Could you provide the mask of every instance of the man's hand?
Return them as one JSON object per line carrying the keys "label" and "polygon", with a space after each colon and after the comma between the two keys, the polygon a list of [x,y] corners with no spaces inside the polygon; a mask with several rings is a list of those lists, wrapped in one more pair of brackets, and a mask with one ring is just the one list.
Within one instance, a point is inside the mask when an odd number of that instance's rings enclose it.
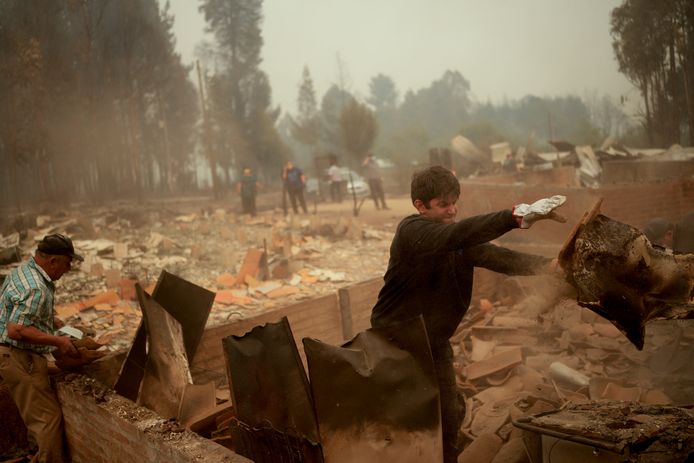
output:
{"label": "man's hand", "polygon": [[57,347],[56,356],[58,357],[62,356],[79,357],[79,353],[77,349],[72,342],[69,337],[57,336],[56,341],[54,345]]}
{"label": "man's hand", "polygon": [[513,207],[513,214],[519,224],[520,228],[528,229],[534,223],[539,220],[548,219],[554,220],[560,222],[566,222],[566,218],[553,211],[566,202],[566,197],[561,195],[556,195],[549,198],[545,198],[537,201],[530,205],[522,203]]}
{"label": "man's hand", "polygon": [[57,330],[65,326],[64,322],[56,316],[55,315],[53,320],[54,328],[55,329]]}

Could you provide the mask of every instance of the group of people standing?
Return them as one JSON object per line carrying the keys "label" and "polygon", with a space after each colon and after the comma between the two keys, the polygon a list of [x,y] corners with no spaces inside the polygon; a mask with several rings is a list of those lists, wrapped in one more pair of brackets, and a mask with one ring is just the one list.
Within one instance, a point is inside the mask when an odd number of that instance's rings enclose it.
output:
{"label": "group of people standing", "polygon": [[[294,165],[291,160],[286,160],[281,175],[283,187],[283,207],[285,214],[288,212],[287,197],[295,214],[299,214],[299,206],[304,214],[308,213],[304,192],[306,188],[306,176],[300,168]],[[237,192],[240,196],[243,214],[255,216],[257,212],[256,203],[257,194],[262,187],[257,176],[250,167],[244,167],[242,174],[237,184]],[[370,152],[361,164],[365,178],[368,182],[371,196],[377,209],[389,210],[386,204],[382,178],[379,166]],[[339,203],[342,201],[342,185],[344,181],[342,171],[334,159],[327,173],[330,185],[331,202]]]}
{"label": "group of people standing", "polygon": [[[283,185],[283,207],[287,213],[286,202],[286,196],[288,196],[292,206],[294,213],[298,213],[298,206],[300,206],[304,213],[307,213],[307,208],[304,193],[306,178],[301,169],[293,165],[293,161],[286,161],[281,174]],[[237,184],[237,192],[240,196],[241,200],[243,214],[248,214],[254,217],[257,213],[256,198],[258,193],[262,186],[257,176],[250,167],[244,167],[242,174]]]}

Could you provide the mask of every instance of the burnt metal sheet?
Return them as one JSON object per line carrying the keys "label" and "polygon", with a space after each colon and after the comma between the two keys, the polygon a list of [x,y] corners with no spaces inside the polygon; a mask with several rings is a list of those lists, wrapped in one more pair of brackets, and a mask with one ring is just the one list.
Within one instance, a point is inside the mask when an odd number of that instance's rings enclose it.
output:
{"label": "burnt metal sheet", "polygon": [[182,325],[185,348],[188,359],[193,359],[207,322],[208,317],[214,301],[215,293],[163,270],[152,294],[152,298],[169,312]]}
{"label": "burnt metal sheet", "polygon": [[325,459],[331,463],[354,462],[395,462],[402,463],[443,460],[439,394],[433,362],[422,317],[386,328],[371,328],[340,347],[328,345],[313,339],[303,338]]}
{"label": "burnt metal sheet", "polygon": [[[215,293],[194,284],[168,272],[163,269],[151,297],[180,323],[183,329],[183,337],[187,358],[192,360],[203,333],[211,309],[214,301]],[[133,341],[114,388],[119,394],[131,400],[136,401],[147,358],[146,343],[146,333],[142,320],[135,334]]]}
{"label": "burnt metal sheet", "polygon": [[114,390],[120,395],[133,401],[137,400],[140,383],[144,374],[144,370],[147,359],[146,340],[146,332],[142,320],[141,320],[125,359],[121,367],[120,372],[114,386]]}
{"label": "burnt metal sheet", "polygon": [[253,428],[233,418],[229,427],[235,451],[240,454],[252,458],[255,463],[323,463],[323,458],[319,444],[311,442],[307,439],[294,436],[267,427],[259,428]]}
{"label": "burnt metal sheet", "polygon": [[195,420],[199,416],[203,413],[212,414],[217,407],[216,398],[216,386],[214,382],[210,382],[203,384],[187,384],[181,398],[177,416],[178,420],[183,426],[188,428]]}
{"label": "burnt metal sheet", "polygon": [[694,318],[694,304],[689,303],[694,287],[694,255],[673,255],[658,247],[652,245],[640,231],[628,225],[598,214],[594,208],[576,228],[560,255],[560,262],[567,275],[567,281],[576,288],[580,305],[592,310],[613,323],[640,351],[644,344],[645,323],[657,319]]}
{"label": "burnt metal sheet", "polygon": [[138,403],[156,412],[163,417],[168,418],[178,417],[179,408],[185,389],[192,381],[184,346],[182,325],[136,283],[136,289],[139,302],[143,311],[147,334],[148,354],[140,389]]}
{"label": "burnt metal sheet", "polygon": [[651,405],[622,401],[602,401],[579,404],[568,404],[560,409],[518,419],[512,422],[517,427],[538,435],[545,435],[588,446],[593,449],[603,449],[624,456],[624,461],[643,462],[662,462],[689,461],[694,453],[694,433],[690,432],[694,424],[694,412],[690,409],[682,407]]}
{"label": "burnt metal sheet", "polygon": [[[307,378],[287,319],[285,316],[281,321],[256,327],[243,336],[229,336],[222,340],[233,401],[236,407],[238,421],[242,422],[250,429],[257,431],[255,435],[260,449],[269,434],[282,433],[294,438],[305,439],[311,442],[300,448],[311,449],[303,461],[322,461],[320,450],[318,428]],[[239,453],[255,460],[257,455],[243,453],[239,448]],[[283,439],[279,437],[273,437],[270,441],[278,443]],[[247,450],[252,452],[255,446],[249,445]],[[251,439],[253,433],[249,433],[247,438]]]}

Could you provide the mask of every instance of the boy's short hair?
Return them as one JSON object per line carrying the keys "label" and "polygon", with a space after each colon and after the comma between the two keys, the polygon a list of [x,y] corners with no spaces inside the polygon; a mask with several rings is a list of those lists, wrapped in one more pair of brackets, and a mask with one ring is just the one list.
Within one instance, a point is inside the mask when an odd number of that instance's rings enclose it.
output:
{"label": "boy's short hair", "polygon": [[411,188],[411,199],[413,203],[418,199],[422,201],[428,209],[431,200],[435,198],[444,198],[453,195],[457,198],[460,194],[460,185],[457,179],[450,170],[438,165],[436,165],[414,173],[412,177]]}

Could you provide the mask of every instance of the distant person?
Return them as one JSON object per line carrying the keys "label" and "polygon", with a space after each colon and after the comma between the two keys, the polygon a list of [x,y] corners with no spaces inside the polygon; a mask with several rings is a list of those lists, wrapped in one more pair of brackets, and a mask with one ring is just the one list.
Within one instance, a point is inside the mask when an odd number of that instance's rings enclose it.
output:
{"label": "distant person", "polygon": [[670,222],[663,218],[654,218],[646,224],[643,230],[644,235],[648,238],[651,243],[667,249],[673,249],[674,240],[675,226]]}
{"label": "distant person", "polygon": [[294,213],[298,214],[297,200],[301,207],[304,213],[308,213],[304,195],[304,190],[306,182],[306,179],[301,169],[293,165],[293,161],[286,161],[282,176]]}
{"label": "distant person", "polygon": [[55,335],[63,323],[55,316],[54,305],[55,282],[71,269],[71,262],[84,260],[75,252],[71,239],[61,234],[52,234],[44,237],[38,244],[35,254],[24,263],[10,272],[0,288],[0,375],[18,409],[30,436],[38,446],[38,452],[30,461],[61,463],[69,461],[64,445],[63,417],[61,407],[49,381],[46,354],[51,353],[58,359],[62,357],[80,357],[69,337]]}
{"label": "distant person", "polygon": [[256,215],[256,199],[257,193],[261,185],[258,181],[257,177],[250,167],[244,167],[242,175],[237,185],[237,191],[240,195],[242,204],[242,214],[248,214],[253,217]]}
{"label": "distant person", "polygon": [[517,169],[516,162],[511,153],[508,153],[502,165],[502,171],[505,173],[516,173]]}
{"label": "distant person", "polygon": [[389,209],[386,204],[381,174],[380,173],[380,169],[372,153],[369,153],[362,164],[363,173],[368,182],[372,198],[377,209],[382,209],[387,210]]}
{"label": "distant person", "polygon": [[340,168],[337,164],[337,160],[332,160],[331,165],[327,171],[329,179],[330,185],[330,189],[331,201],[335,203],[342,203],[342,190],[341,192],[343,178],[342,177],[342,172]]}
{"label": "distant person", "polygon": [[679,253],[690,253],[694,254],[694,210],[685,215],[675,228],[675,234],[673,246],[673,251]]}

